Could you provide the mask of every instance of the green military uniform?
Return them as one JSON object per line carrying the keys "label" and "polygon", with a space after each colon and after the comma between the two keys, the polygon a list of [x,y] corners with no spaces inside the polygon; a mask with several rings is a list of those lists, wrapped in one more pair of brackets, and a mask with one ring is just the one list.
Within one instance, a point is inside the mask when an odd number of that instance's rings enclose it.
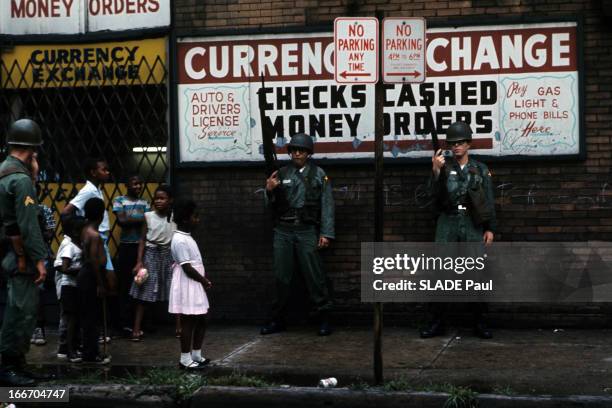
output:
{"label": "green military uniform", "polygon": [[47,252],[38,221],[38,203],[30,172],[26,165],[15,157],[9,156],[0,166],[0,212],[6,236],[21,236],[27,261],[26,273],[17,271],[17,256],[11,249],[2,261],[2,269],[7,276],[8,284],[8,294],[0,337],[0,350],[3,366],[19,366],[23,364],[30,345],[30,338],[36,324],[36,313],[39,300],[38,286],[33,283],[38,272],[35,267],[36,262],[46,258]]}
{"label": "green military uniform", "polygon": [[282,191],[266,193],[266,204],[275,211],[276,219],[273,248],[274,260],[273,266],[277,288],[277,298],[273,306],[274,321],[282,321],[289,301],[291,285],[296,260],[305,279],[311,299],[319,313],[330,311],[332,305],[320,256],[317,247],[320,235],[331,239],[335,238],[334,227],[334,204],[331,184],[323,169],[307,162],[303,169],[298,169],[292,164],[280,169],[279,176],[281,183],[277,188]]}
{"label": "green military uniform", "polygon": [[[446,176],[445,185],[440,185],[444,178],[436,178],[432,175],[429,182],[430,193],[435,200],[436,206],[440,213],[438,218],[435,237],[435,242],[481,242],[485,230],[495,232],[496,224],[493,187],[490,173],[486,165],[468,157],[468,161],[462,169],[454,159],[449,161],[444,169]],[[483,188],[485,196],[486,209],[492,214],[492,218],[483,224],[475,225],[470,212],[474,211],[468,195],[468,189],[477,189]]]}

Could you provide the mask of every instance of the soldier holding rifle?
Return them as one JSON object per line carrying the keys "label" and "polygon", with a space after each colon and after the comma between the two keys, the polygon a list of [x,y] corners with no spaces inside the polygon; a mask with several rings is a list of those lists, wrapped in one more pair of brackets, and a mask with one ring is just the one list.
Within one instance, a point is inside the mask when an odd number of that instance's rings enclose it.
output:
{"label": "soldier holding rifle", "polygon": [[[428,186],[439,214],[437,222],[435,237],[435,242],[483,242],[487,244],[493,243],[496,224],[494,197],[491,175],[486,165],[470,157],[468,153],[471,146],[472,131],[469,125],[461,120],[450,125],[447,131],[446,143],[452,149],[453,157],[449,159],[445,158],[442,150],[434,143],[436,151],[432,159],[432,173]],[[443,334],[448,306],[446,303],[434,303],[430,305],[433,317],[427,328],[420,333],[422,338],[428,338]],[[483,303],[469,303],[474,319],[474,334],[486,340],[492,337],[492,333],[486,326],[482,316],[487,306]]]}

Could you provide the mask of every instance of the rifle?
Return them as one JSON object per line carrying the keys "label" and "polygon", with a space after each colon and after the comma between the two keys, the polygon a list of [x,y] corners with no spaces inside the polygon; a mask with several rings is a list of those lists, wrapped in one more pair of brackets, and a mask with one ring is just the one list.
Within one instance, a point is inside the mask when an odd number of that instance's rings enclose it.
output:
{"label": "rifle", "polygon": [[[432,113],[431,106],[432,102],[428,102],[426,105],[427,115],[428,129],[431,135],[434,154],[441,148],[437,133],[436,123]],[[447,198],[448,195],[446,189],[446,171],[444,167],[440,170],[440,174],[437,181],[437,185],[440,186],[438,192],[438,196],[434,199],[438,203],[438,207],[444,206],[444,202]]]}
{"label": "rifle", "polygon": [[265,172],[267,177],[279,169],[274,142],[273,143],[274,135],[266,115],[266,89],[264,75],[262,72],[261,77],[261,82],[262,86],[258,92],[258,102],[260,114],[260,120],[262,135],[263,147],[263,151],[266,167]]}
{"label": "rifle", "polygon": [[[267,179],[276,171],[280,169],[277,159],[276,150],[274,144],[274,132],[272,128],[270,120],[266,117],[266,89],[264,75],[262,72],[261,77],[261,82],[262,86],[258,92],[258,102],[260,114],[260,122],[262,134],[263,150],[265,165],[265,172]],[[284,192],[282,188],[282,178],[280,186],[273,190],[274,197],[274,208],[278,213],[282,213],[288,209],[288,203]]]}

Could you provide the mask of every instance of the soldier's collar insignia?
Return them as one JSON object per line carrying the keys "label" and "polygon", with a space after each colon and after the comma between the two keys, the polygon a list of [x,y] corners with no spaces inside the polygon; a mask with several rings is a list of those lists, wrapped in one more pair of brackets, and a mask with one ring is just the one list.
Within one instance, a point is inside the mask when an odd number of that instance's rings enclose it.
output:
{"label": "soldier's collar insignia", "polygon": [[28,195],[24,201],[24,204],[27,208],[27,206],[33,204],[31,205],[35,204],[35,201],[29,196]]}

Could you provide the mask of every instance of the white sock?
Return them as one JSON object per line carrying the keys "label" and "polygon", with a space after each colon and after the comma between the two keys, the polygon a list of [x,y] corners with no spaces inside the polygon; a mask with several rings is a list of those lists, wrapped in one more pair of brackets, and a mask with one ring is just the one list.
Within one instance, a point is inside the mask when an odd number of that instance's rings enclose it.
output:
{"label": "white sock", "polygon": [[202,356],[201,349],[197,350],[192,350],[191,355],[192,360],[196,362],[201,362],[204,360]]}
{"label": "white sock", "polygon": [[180,359],[180,363],[185,366],[189,366],[193,361],[190,353],[181,353]]}

